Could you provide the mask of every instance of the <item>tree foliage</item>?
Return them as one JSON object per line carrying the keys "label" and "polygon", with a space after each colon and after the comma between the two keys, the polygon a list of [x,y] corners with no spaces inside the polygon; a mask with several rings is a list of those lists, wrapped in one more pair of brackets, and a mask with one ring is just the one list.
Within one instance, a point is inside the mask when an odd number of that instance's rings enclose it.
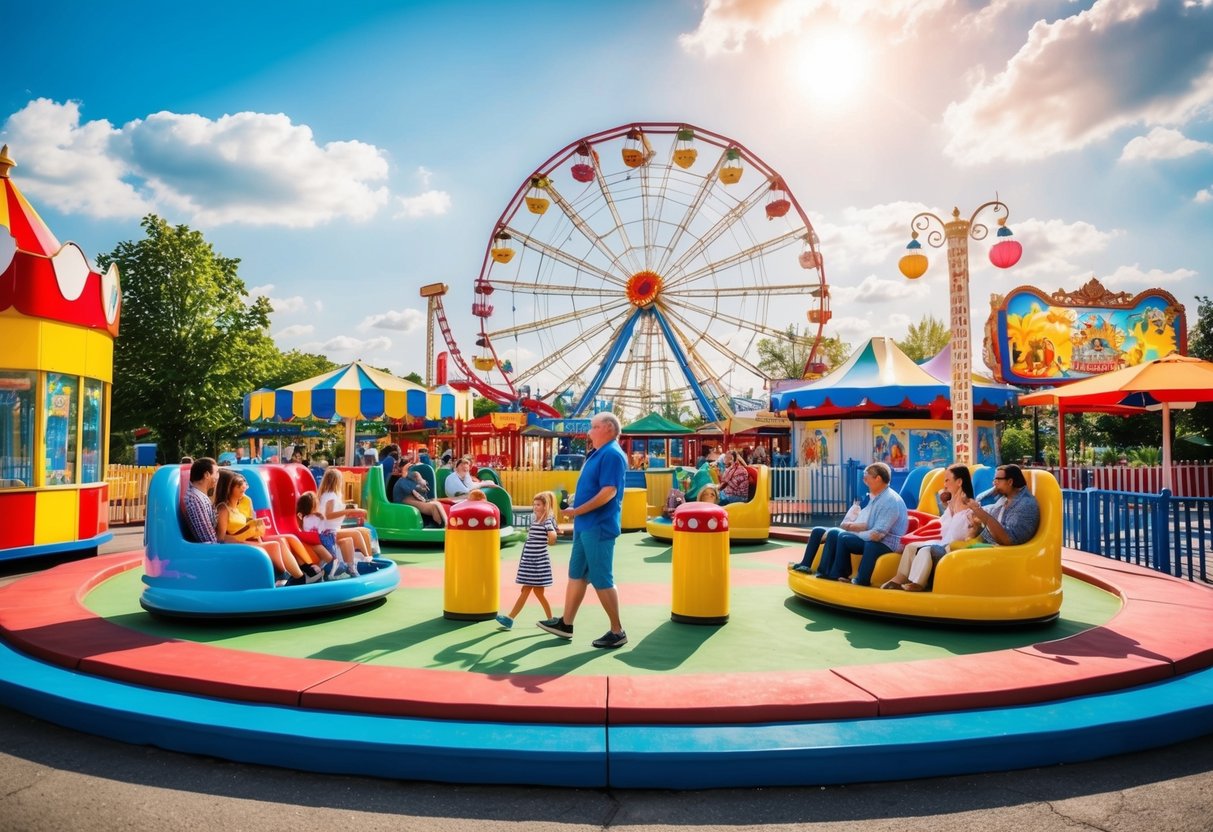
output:
{"label": "tree foliage", "polygon": [[[802,378],[809,359],[814,339],[807,329],[801,334],[794,324],[789,324],[781,338],[761,338],[756,346],[759,359],[756,366],[772,379],[795,379]],[[851,351],[851,346],[836,336],[821,339],[816,358],[826,364],[827,369],[831,369],[846,360]]]}
{"label": "tree foliage", "polygon": [[916,324],[910,324],[906,338],[901,341],[895,341],[896,345],[909,357],[918,363],[935,356],[947,346],[951,337],[950,329],[945,326],[944,322],[929,314]]}
{"label": "tree foliage", "polygon": [[268,375],[258,382],[258,386],[264,388],[278,388],[335,370],[339,366],[325,356],[293,349],[279,354],[271,364]]}
{"label": "tree foliage", "polygon": [[149,215],[141,222],[146,238],[118,243],[114,250],[96,258],[101,272],[116,261],[122,274],[123,300],[121,332],[115,343],[112,419],[114,431],[126,431],[145,425],[156,430],[164,459],[176,459],[184,450],[214,452],[220,440],[234,435],[242,427],[241,397],[273,376],[281,355],[267,333],[271,305],[263,296],[249,302],[247,290],[237,273],[238,259],[220,256],[200,233],[182,225],[173,227],[156,215]]}
{"label": "tree foliage", "polygon": [[[1213,299],[1206,296],[1197,296],[1198,305],[1196,323],[1189,329],[1188,348],[1189,354],[1207,361],[1213,361]],[[1201,437],[1207,442],[1213,443],[1213,403],[1199,403],[1194,409],[1180,412],[1176,420],[1176,436],[1193,435]],[[1209,446],[1203,446],[1179,441],[1174,447],[1177,456],[1201,458],[1208,458],[1210,454]]]}

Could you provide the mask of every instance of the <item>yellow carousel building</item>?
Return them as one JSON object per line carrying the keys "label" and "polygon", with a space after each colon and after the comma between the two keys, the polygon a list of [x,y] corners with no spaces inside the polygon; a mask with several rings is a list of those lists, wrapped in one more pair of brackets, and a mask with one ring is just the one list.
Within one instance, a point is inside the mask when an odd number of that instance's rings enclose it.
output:
{"label": "yellow carousel building", "polygon": [[61,244],[11,180],[10,172],[15,166],[6,145],[0,152],[0,445],[0,559],[73,551],[94,550],[109,539],[106,470],[114,340],[118,333],[121,296],[116,266],[98,274],[76,243]]}

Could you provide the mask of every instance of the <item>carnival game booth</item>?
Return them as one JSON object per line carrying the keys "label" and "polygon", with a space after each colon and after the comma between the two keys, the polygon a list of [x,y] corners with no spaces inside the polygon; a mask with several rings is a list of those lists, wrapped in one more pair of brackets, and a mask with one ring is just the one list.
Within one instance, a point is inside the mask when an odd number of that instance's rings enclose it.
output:
{"label": "carnival game booth", "polygon": [[[264,550],[240,543],[206,544],[192,542],[186,537],[183,498],[188,484],[188,466],[164,466],[157,470],[150,483],[145,541],[143,588],[139,603],[147,612],[174,617],[205,618],[256,618],[310,614],[362,606],[386,596],[398,586],[400,578],[397,565],[389,559],[376,558],[360,577],[295,586],[275,587],[274,567]],[[272,466],[250,465],[242,468],[255,510],[280,532],[294,532],[294,501],[311,478],[302,466]]]}
{"label": "carnival game booth", "polygon": [[695,434],[694,430],[653,412],[623,427],[619,442],[631,462],[641,460],[643,464],[639,467],[666,467],[687,463],[689,455],[696,449],[696,444],[690,440]]}
{"label": "carnival game booth", "polygon": [[106,472],[114,340],[118,333],[121,301],[118,271],[114,264],[102,275],[93,269],[76,243],[60,244],[8,175],[14,164],[5,145],[0,151],[0,507],[0,560],[64,552],[93,552],[112,537],[108,529]]}
{"label": "carnival game booth", "polygon": [[[927,367],[939,370],[945,365],[938,359],[920,367],[907,357],[891,338],[878,337],[870,339],[839,367],[817,381],[781,390],[772,395],[772,409],[786,412],[793,423],[793,449],[796,467],[839,465],[847,459],[888,463],[893,472],[893,487],[900,490],[911,469],[947,465],[953,459],[950,376],[937,377]],[[974,374],[973,409],[975,416],[975,461],[993,467],[999,460],[995,414],[999,408],[1015,402],[1016,389]],[[797,490],[807,488],[807,483],[796,483]]]}
{"label": "carnival game booth", "polygon": [[[769,496],[770,490],[770,470],[767,465],[746,466],[751,479],[750,498],[747,502],[731,503],[723,507],[729,517],[729,543],[744,544],[757,544],[766,542],[769,537],[771,517]],[[700,489],[711,481],[705,465],[698,469],[675,468],[674,480],[678,481],[680,473],[690,474],[692,484],[686,493],[688,502],[693,502]],[[674,526],[672,521],[661,516],[649,518],[646,527],[648,534],[659,541],[672,542],[674,535]]]}
{"label": "carnival game booth", "polygon": [[[788,569],[788,586],[798,597],[817,604],[856,612],[940,623],[1004,625],[1046,623],[1058,617],[1062,600],[1062,495],[1056,480],[1049,472],[1037,469],[1024,470],[1030,492],[1034,494],[1040,506],[1040,525],[1034,538],[1019,546],[1000,546],[955,544],[935,566],[928,592],[908,592],[878,588],[896,574],[901,554],[888,553],[879,557],[869,586],[861,586]],[[923,495],[933,495],[942,484],[942,468],[923,481]],[[919,509],[939,509],[924,497]],[[857,574],[859,555],[852,556],[852,574]],[[820,558],[820,550],[814,557],[811,569],[816,572]]]}

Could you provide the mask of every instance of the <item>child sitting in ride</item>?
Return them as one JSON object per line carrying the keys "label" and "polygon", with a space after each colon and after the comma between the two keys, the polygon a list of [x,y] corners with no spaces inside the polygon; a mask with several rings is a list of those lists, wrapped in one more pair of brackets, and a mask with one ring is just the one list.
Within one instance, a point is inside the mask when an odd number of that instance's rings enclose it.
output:
{"label": "child sitting in ride", "polygon": [[[369,561],[375,552],[372,535],[365,526],[343,528],[342,524],[345,518],[356,518],[361,524],[367,516],[366,510],[356,507],[352,503],[347,506],[342,501],[343,474],[339,468],[330,467],[325,472],[321,480],[318,492],[318,512],[322,518],[322,529],[334,532],[337,540],[347,539],[351,541],[354,548],[362,552],[362,559]],[[356,567],[350,570],[351,575],[357,577],[359,573]]]}
{"label": "child sitting in ride", "polygon": [[685,492],[690,487],[691,477],[688,475],[679,478],[676,471],[673,480],[673,484],[669,491],[665,502],[662,509],[662,517],[672,520],[675,510],[684,503],[686,499]]}
{"label": "child sitting in ride", "polygon": [[699,502],[715,504],[720,504],[721,502],[718,488],[714,485],[704,485],[699,491],[696,496],[695,502]]}
{"label": "child sitting in ride", "polygon": [[727,454],[728,466],[720,478],[721,494],[720,504],[725,505],[730,503],[745,502],[750,499],[750,473],[740,452],[731,449]]}
{"label": "child sitting in ride", "polygon": [[322,562],[329,564],[327,574],[330,579],[345,575],[357,575],[354,544],[348,537],[338,540],[334,531],[323,528],[324,518],[317,510],[317,494],[309,491],[300,495],[296,504],[296,510],[299,527],[305,534],[315,534],[318,542],[312,547],[318,554],[322,551],[325,555]]}

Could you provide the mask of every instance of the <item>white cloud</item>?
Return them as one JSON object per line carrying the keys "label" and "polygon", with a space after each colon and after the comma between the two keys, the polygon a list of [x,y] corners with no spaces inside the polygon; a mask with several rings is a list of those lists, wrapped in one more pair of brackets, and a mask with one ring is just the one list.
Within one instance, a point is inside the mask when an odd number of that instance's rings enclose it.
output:
{"label": "white cloud", "polygon": [[709,58],[722,53],[742,52],[748,40],[755,38],[765,43],[796,34],[817,23],[824,17],[836,18],[845,23],[855,24],[875,17],[895,23],[903,31],[912,30],[919,19],[950,4],[947,0],[796,0],[705,0],[703,14],[695,31],[678,37],[680,44],[686,52],[698,52]]}
{"label": "white cloud", "polygon": [[29,156],[22,183],[29,193],[61,210],[97,217],[136,217],[153,210],[206,226],[233,224],[311,227],[337,219],[367,220],[389,202],[389,191],[380,184],[389,176],[384,152],[358,140],[317,143],[309,126],[293,124],[286,115],[242,112],[212,120],[199,115],[158,112],[115,129],[107,120],[81,122],[79,103],[37,99],[9,117],[3,131],[8,142]]}
{"label": "white cloud", "polygon": [[1157,159],[1174,159],[1203,152],[1213,152],[1213,143],[1197,141],[1188,138],[1180,131],[1162,127],[1155,127],[1145,136],[1138,136],[1126,144],[1120,157],[1120,161],[1152,160]]}
{"label": "white cloud", "polygon": [[446,214],[450,209],[452,201],[448,192],[436,190],[429,190],[417,195],[408,197],[397,197],[396,202],[400,209],[394,214],[394,218],[416,219],[428,216],[438,216]]}
{"label": "white cloud", "polygon": [[870,317],[842,316],[835,316],[830,323],[831,332],[825,334],[838,337],[845,342],[850,342],[854,345],[865,341],[874,334],[873,325]]}
{"label": "white cloud", "polygon": [[857,286],[832,286],[830,292],[834,303],[878,304],[905,298],[925,296],[928,290],[920,282],[907,280],[899,276],[895,279],[879,278],[874,275],[869,275]]}
{"label": "white cloud", "polygon": [[[1029,272],[1035,281],[1042,275],[1060,276],[1088,270],[1088,264],[1095,253],[1105,250],[1111,241],[1123,235],[1124,230],[1103,231],[1086,222],[1067,222],[1057,219],[1041,220],[1030,218],[1020,222],[1009,222],[1008,226],[1013,228],[1015,238],[1023,244],[1024,250],[1023,260],[1014,270],[1023,273]],[[1071,258],[1079,260],[1078,264],[1072,262]]]}
{"label": "white cloud", "polygon": [[943,123],[951,135],[944,151],[961,164],[977,164],[997,159],[1031,160],[1082,148],[1132,124],[1178,125],[1213,105],[1213,4],[1184,4],[1154,0],[1097,0],[1090,8],[1052,22],[1038,21],[1030,30],[1027,42],[994,78],[980,76],[967,98],[948,106]]}
{"label": "white cloud", "polygon": [[425,313],[410,307],[399,311],[393,310],[380,314],[372,315],[365,318],[359,326],[363,328],[376,328],[400,331],[406,333],[414,331],[425,324]]}
{"label": "white cloud", "polygon": [[292,338],[307,335],[311,335],[315,329],[314,325],[308,324],[297,324],[287,326],[274,334],[274,339],[283,338]]}
{"label": "white cloud", "polygon": [[391,348],[392,342],[388,337],[376,337],[368,339],[359,339],[345,335],[333,337],[323,342],[313,342],[302,345],[301,349],[308,351],[316,351],[324,353],[341,353],[363,355],[378,351],[385,351]]}
{"label": "white cloud", "polygon": [[1120,266],[1110,275],[1100,278],[1100,282],[1107,287],[1120,286],[1145,288],[1158,287],[1170,287],[1178,282],[1188,280],[1197,276],[1198,272],[1191,269],[1181,268],[1168,272],[1156,268],[1152,269],[1142,269],[1140,265],[1136,263],[1130,266]]}
{"label": "white cloud", "polygon": [[292,296],[284,298],[278,298],[271,295],[275,287],[273,283],[248,288],[249,300],[260,296],[266,297],[275,313],[293,313],[304,311],[309,303],[301,296]]}
{"label": "white cloud", "polygon": [[874,265],[886,263],[891,253],[903,248],[910,241],[910,221],[920,212],[926,210],[924,204],[902,201],[861,208],[852,206],[844,209],[839,221],[814,224],[819,235],[827,273],[835,266],[842,264],[852,268],[855,264]]}
{"label": "white cloud", "polygon": [[1195,194],[1193,198],[1193,201],[1198,204],[1204,204],[1213,201],[1213,187],[1202,189]]}
{"label": "white cloud", "polygon": [[151,198],[126,179],[132,174],[129,164],[114,154],[112,147],[120,141],[120,132],[104,119],[80,124],[80,104],[72,101],[61,104],[45,99],[35,99],[7,119],[2,132],[18,162],[22,189],[64,212],[81,213],[95,217],[140,217],[154,208]]}

